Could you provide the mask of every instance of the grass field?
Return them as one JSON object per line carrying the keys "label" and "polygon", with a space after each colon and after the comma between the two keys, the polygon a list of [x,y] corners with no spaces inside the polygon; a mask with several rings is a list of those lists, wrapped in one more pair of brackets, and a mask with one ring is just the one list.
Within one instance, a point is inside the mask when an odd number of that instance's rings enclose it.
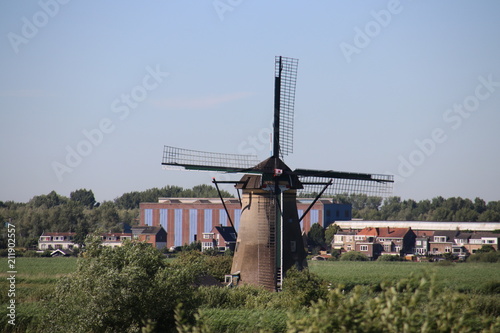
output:
{"label": "grass field", "polygon": [[360,262],[338,261],[333,262],[327,261],[309,261],[310,270],[325,279],[335,284],[343,284],[348,287],[356,285],[371,285],[378,284],[383,281],[394,281],[408,276],[413,273],[429,272],[435,275],[438,285],[462,292],[479,292],[483,289],[485,285],[494,282],[500,283],[500,264],[482,263],[433,263],[423,262],[419,263],[411,262]]}

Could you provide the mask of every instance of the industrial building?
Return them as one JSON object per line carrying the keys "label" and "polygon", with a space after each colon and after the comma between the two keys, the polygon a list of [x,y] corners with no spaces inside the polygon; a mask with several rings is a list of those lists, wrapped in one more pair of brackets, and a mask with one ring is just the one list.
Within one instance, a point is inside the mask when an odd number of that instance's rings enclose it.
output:
{"label": "industrial building", "polygon": [[[224,205],[220,199],[210,198],[161,198],[155,203],[140,203],[140,226],[161,226],[167,231],[167,247],[180,246],[201,240],[203,233],[210,233],[215,226],[231,226],[231,221],[238,232],[242,207],[239,200],[232,198],[224,199]],[[331,200],[318,200],[311,208],[300,223],[303,231],[308,232],[312,224],[317,223],[325,227],[337,221],[352,219],[352,210],[350,205],[335,203]],[[297,199],[297,205],[299,216],[303,215],[314,199]]]}

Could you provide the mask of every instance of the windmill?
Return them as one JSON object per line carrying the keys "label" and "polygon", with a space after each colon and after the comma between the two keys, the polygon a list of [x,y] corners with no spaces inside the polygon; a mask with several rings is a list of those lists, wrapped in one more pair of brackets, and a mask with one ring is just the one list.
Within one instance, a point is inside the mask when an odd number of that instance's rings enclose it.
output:
{"label": "windmill", "polygon": [[[327,170],[299,169],[292,170],[283,162],[283,157],[293,152],[293,126],[294,104],[298,59],[276,56],[275,62],[273,142],[272,155],[260,163],[256,156],[195,151],[168,146],[164,146],[162,165],[169,167],[178,167],[188,170],[214,171],[245,174],[239,181],[213,181],[217,189],[219,183],[234,183],[241,203],[241,216],[231,273],[238,278],[241,283],[262,286],[270,290],[280,290],[285,272],[293,266],[301,269],[307,266],[300,222],[320,197],[324,194],[352,193],[382,196],[390,195],[392,191],[393,176],[388,175],[342,172]],[[305,191],[317,193],[315,198],[300,217],[297,208],[297,191]],[[233,223],[228,213],[229,222]]]}

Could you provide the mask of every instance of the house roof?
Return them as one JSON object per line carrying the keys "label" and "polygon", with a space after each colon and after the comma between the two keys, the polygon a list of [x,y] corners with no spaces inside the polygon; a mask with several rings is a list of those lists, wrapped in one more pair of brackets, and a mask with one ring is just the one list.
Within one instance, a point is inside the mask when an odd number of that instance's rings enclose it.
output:
{"label": "house roof", "polygon": [[358,232],[357,235],[370,236],[378,236],[378,228],[366,227]]}
{"label": "house roof", "polygon": [[218,226],[214,227],[217,231],[223,238],[226,242],[235,242],[236,240],[236,233],[234,228],[229,226]]}
{"label": "house roof", "polygon": [[418,238],[431,237],[433,236],[435,231],[433,230],[414,230],[412,229],[414,233],[415,233]]}
{"label": "house roof", "polygon": [[384,228],[377,228],[378,230],[378,237],[391,238],[402,238],[412,229],[410,228],[396,228],[386,227]]}
{"label": "house roof", "polygon": [[496,233],[488,232],[476,232],[478,233],[473,233],[471,236],[472,239],[479,239],[484,237],[495,238],[500,238],[500,234]]}
{"label": "house roof", "polygon": [[454,237],[457,239],[469,239],[472,235],[472,233],[460,232],[459,234]]}
{"label": "house roof", "polygon": [[43,232],[41,236],[74,236],[77,234],[74,232]]}
{"label": "house roof", "polygon": [[141,234],[145,234],[156,235],[164,227],[160,226],[135,226],[133,227],[132,228],[132,234],[136,235]]}
{"label": "house roof", "polygon": [[446,236],[447,238],[447,240],[453,240],[458,233],[459,235],[459,231],[455,230],[438,230],[434,232],[434,236]]}
{"label": "house roof", "polygon": [[354,231],[340,231],[335,234],[339,235],[354,235],[358,234]]}
{"label": "house roof", "polygon": [[110,237],[125,237],[127,236],[131,237],[132,235],[132,233],[102,233],[101,236]]}

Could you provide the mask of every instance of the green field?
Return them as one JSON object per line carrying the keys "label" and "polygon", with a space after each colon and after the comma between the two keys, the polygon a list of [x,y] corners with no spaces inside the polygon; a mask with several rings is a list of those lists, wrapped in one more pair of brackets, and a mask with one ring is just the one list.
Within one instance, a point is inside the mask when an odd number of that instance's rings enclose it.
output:
{"label": "green field", "polygon": [[417,274],[423,272],[429,272],[435,275],[438,286],[449,288],[462,292],[478,292],[482,290],[484,286],[493,282],[500,283],[500,264],[482,263],[435,263],[423,262],[419,263],[413,262],[377,262],[321,261],[310,261],[309,264],[311,271],[334,284],[341,284],[351,287],[355,285],[373,285],[378,284],[384,281],[395,281],[407,277],[411,274]]}
{"label": "green field", "polygon": [[[500,282],[500,265],[487,263],[461,263],[446,265],[442,265],[438,263],[388,262],[310,261],[309,266],[311,271],[334,284],[342,284],[348,287],[356,285],[375,285],[385,281],[395,281],[413,274],[427,271],[434,274],[439,285],[463,292],[478,292],[486,284],[493,282]],[[62,257],[52,258],[28,258],[22,257],[16,259],[16,286],[18,290],[18,301],[29,299],[36,301],[38,292],[46,292],[56,284],[58,278],[75,271],[77,259],[73,257],[66,258]],[[2,258],[0,266],[1,292],[0,299],[4,304],[6,297],[7,258]]]}

